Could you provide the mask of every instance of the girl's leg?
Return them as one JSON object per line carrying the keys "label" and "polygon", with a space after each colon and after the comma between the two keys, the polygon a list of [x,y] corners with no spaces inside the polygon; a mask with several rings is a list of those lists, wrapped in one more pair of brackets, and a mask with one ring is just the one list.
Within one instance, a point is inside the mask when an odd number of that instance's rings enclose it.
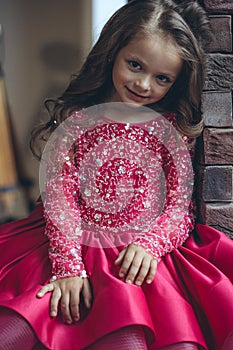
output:
{"label": "girl's leg", "polygon": [[0,308],[0,350],[13,350],[18,349],[31,350],[36,343],[37,339],[35,335],[33,330],[27,321],[17,313],[9,309],[5,308]]}
{"label": "girl's leg", "polygon": [[85,349],[86,350],[120,350],[118,349],[125,350],[146,350],[148,349],[145,338],[145,335],[142,327],[138,326],[129,326],[131,327],[126,327],[109,334],[103,337],[93,344]]}

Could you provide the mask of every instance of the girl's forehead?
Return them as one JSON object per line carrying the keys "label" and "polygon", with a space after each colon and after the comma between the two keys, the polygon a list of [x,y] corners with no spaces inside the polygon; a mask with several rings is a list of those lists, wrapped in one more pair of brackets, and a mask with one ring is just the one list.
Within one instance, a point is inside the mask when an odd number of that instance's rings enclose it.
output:
{"label": "girl's forehead", "polygon": [[142,55],[149,53],[154,53],[157,51],[155,50],[163,51],[166,53],[168,52],[173,55],[179,56],[180,58],[181,50],[181,49],[174,40],[174,39],[168,36],[157,34],[150,35],[136,34],[122,50],[140,53]]}

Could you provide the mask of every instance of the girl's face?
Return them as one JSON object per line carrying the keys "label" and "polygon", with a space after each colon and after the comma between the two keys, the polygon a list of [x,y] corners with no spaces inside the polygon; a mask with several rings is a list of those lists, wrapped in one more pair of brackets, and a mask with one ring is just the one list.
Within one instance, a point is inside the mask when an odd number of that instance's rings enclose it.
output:
{"label": "girl's face", "polygon": [[183,66],[183,62],[176,47],[169,41],[164,40],[158,36],[154,37],[145,36],[144,38],[136,36],[129,44],[121,49],[117,55],[113,68],[112,77],[114,88],[114,92],[111,99],[111,102],[123,102],[136,104],[141,106],[157,102],[165,96],[176,80]]}

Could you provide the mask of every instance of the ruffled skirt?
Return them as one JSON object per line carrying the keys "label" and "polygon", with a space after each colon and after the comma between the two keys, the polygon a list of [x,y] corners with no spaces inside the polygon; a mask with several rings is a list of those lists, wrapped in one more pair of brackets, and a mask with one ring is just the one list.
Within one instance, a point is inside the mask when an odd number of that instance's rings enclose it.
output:
{"label": "ruffled skirt", "polygon": [[114,261],[119,253],[119,248],[100,248],[83,246],[83,258],[86,268],[90,275],[93,295],[93,305],[89,311],[81,304],[81,319],[78,323],[71,325],[65,325],[60,317],[54,319],[49,316],[50,294],[39,300],[36,295],[42,285],[47,283],[51,276],[51,266],[48,257],[48,241],[44,231],[43,207],[40,202],[29,217],[0,226],[0,306],[8,307],[22,315],[32,326],[38,338],[48,349],[57,350],[78,350],[86,347],[101,337],[120,328],[132,325],[140,325],[144,327],[149,350],[154,350],[164,346],[181,342],[192,342],[201,346],[205,349],[220,350],[226,338],[233,330],[233,270],[232,266],[233,248],[233,241],[220,232],[205,225],[198,224],[195,231],[189,238],[183,246],[166,255],[160,262],[154,280],[151,285],[144,284],[140,287],[127,284],[118,277],[119,268],[114,265]]}

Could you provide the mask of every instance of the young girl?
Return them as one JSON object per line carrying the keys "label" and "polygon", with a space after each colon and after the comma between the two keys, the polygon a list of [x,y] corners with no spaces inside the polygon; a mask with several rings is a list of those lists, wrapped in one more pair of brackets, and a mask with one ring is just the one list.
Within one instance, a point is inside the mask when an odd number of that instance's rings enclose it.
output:
{"label": "young girl", "polygon": [[[202,132],[201,97],[204,80],[204,47],[209,39],[208,20],[203,9],[194,1],[150,0],[143,1],[133,0],[116,12],[107,23],[78,75],[74,76],[65,93],[54,104],[49,122],[35,129],[32,138],[32,146],[35,154],[35,142],[38,137],[44,139],[56,134],[60,127],[70,120],[77,125],[76,138],[66,154],[61,174],[57,177],[55,159],[65,148],[66,135],[51,143],[51,137],[46,145],[54,145],[54,156],[46,158],[47,163],[46,196],[39,200],[35,209],[28,218],[1,226],[0,232],[1,247],[0,322],[0,349],[51,349],[55,350],[138,349],[192,349],[229,350],[233,348],[233,273],[229,263],[233,253],[233,243],[225,235],[210,227],[194,223],[194,205],[185,191],[190,188],[191,171],[187,151],[193,156],[194,139]],[[118,212],[108,211],[102,206],[103,197],[108,209],[109,197],[120,203]],[[88,111],[94,104],[99,114],[91,119]],[[164,174],[166,189],[159,187],[162,182],[161,168]],[[131,181],[134,192],[126,192],[131,188],[124,182]],[[128,196],[134,199],[121,209]],[[96,166],[98,170],[94,183],[92,176]],[[174,124],[182,138],[172,130]],[[107,161],[103,164],[101,155],[106,155]],[[115,192],[121,187],[122,198]]]}

